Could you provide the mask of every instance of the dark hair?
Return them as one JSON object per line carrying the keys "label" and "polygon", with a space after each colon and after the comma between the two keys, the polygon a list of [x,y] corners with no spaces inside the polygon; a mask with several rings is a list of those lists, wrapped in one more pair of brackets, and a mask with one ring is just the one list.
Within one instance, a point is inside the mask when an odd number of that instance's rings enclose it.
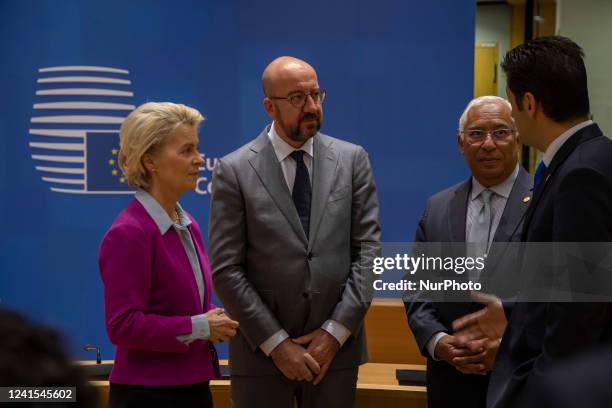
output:
{"label": "dark hair", "polygon": [[[64,351],[61,345],[61,336],[54,330],[32,324],[15,312],[0,308],[0,386],[76,387],[76,402],[53,403],[52,406],[81,407],[94,407],[99,404],[96,390],[87,381],[82,371],[75,365]],[[39,406],[34,403],[23,403],[19,406]]]}
{"label": "dark hair", "polygon": [[518,109],[523,110],[522,99],[526,92],[530,92],[541,105],[545,115],[556,122],[561,122],[579,117],[588,115],[590,111],[586,71],[583,59],[584,55],[582,48],[568,38],[560,36],[550,36],[537,38],[514,48],[506,53],[501,65],[507,77],[507,85],[515,97]]}

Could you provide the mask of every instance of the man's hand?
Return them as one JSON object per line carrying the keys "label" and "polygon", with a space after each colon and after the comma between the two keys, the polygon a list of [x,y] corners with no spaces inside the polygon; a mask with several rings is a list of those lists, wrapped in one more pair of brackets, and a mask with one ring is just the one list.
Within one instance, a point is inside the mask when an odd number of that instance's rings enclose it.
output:
{"label": "man's hand", "polygon": [[316,361],[321,367],[320,372],[314,380],[314,385],[317,385],[324,377],[332,361],[340,347],[338,340],[333,336],[323,329],[319,328],[308,334],[292,340],[294,343],[302,345],[307,345],[307,351]]}
{"label": "man's hand", "polygon": [[484,345],[487,350],[495,347],[495,343],[499,344],[499,340],[502,336],[505,330],[507,323],[501,300],[494,296],[477,292],[472,292],[472,299],[477,302],[486,306],[484,308],[455,320],[452,325],[455,337],[461,342],[465,344],[475,340],[487,339],[488,343]]}
{"label": "man's hand", "polygon": [[301,346],[288,339],[283,340],[270,354],[275,364],[286,377],[291,380],[301,380],[312,381],[315,375],[319,374],[321,369],[316,360]]}
{"label": "man's hand", "polygon": [[468,348],[453,335],[445,335],[440,339],[436,345],[434,353],[436,358],[447,362],[450,364],[455,366],[454,358],[470,356],[483,352],[480,349],[472,350]]}
{"label": "man's hand", "polygon": [[477,374],[484,375],[492,369],[500,343],[499,340],[495,341],[489,341],[489,339],[483,339],[470,342],[469,348],[473,350],[483,350],[482,352],[468,356],[462,357],[455,357],[452,362],[459,371],[465,374]]}
{"label": "man's hand", "polygon": [[209,325],[210,333],[208,340],[216,343],[229,340],[229,338],[234,336],[239,325],[239,323],[229,318],[225,313],[224,309],[220,308],[216,308],[208,311],[205,315]]}

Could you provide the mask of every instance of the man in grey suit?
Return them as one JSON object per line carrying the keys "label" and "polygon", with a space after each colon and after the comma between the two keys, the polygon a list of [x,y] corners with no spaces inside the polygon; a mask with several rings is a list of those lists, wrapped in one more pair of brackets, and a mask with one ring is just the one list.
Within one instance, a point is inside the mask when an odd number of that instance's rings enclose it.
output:
{"label": "man in grey suit", "polygon": [[257,138],[221,159],[215,166],[213,181],[209,230],[209,251],[215,290],[230,316],[240,322],[242,328],[229,344],[233,407],[291,407],[294,400],[302,407],[351,407],[354,399],[358,368],[368,358],[362,321],[370,303],[372,272],[367,266],[379,247],[380,235],[378,200],[368,157],[363,148],[319,133],[325,91],[319,88],[316,72],[307,62],[291,57],[280,57],[271,62],[263,73],[264,108],[273,121]]}
{"label": "man in grey suit", "polygon": [[[491,242],[503,242],[520,241],[520,223],[529,203],[533,178],[517,163],[520,141],[511,113],[510,102],[495,96],[486,96],[475,99],[469,103],[460,119],[457,143],[472,174],[470,178],[436,194],[429,199],[416,231],[415,242],[471,242],[467,252],[483,252],[468,254],[482,256],[489,251]],[[499,341],[482,341],[479,348],[469,348],[452,334],[452,321],[473,311],[477,304],[468,302],[431,302],[418,297],[406,296],[405,303],[409,324],[424,356],[428,358],[427,369],[428,407],[485,407],[489,372],[494,361]],[[501,259],[489,257],[479,280],[485,280],[486,274],[495,273],[488,267]],[[496,287],[500,286],[498,277]]]}

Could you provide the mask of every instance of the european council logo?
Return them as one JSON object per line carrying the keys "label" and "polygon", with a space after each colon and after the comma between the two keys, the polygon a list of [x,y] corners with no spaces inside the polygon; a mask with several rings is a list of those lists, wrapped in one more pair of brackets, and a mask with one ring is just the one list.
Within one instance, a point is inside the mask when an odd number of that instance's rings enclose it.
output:
{"label": "european council logo", "polygon": [[[38,88],[36,92],[36,102],[33,106],[34,113],[29,131],[31,155],[44,182],[48,183],[52,192],[73,194],[130,194],[134,191],[126,182],[118,165],[119,133],[120,126],[125,118],[135,107],[129,71],[125,69],[99,66],[57,66],[39,69]],[[203,155],[204,162],[195,192],[202,195],[210,195],[212,172],[218,158]]]}
{"label": "european council logo", "polygon": [[121,194],[132,193],[133,189],[128,186],[117,165],[117,157],[119,142],[119,128],[124,119],[134,108],[129,71],[124,69],[96,66],[58,66],[39,69],[38,88],[36,92],[36,102],[33,106],[34,114],[31,119],[30,138],[31,156],[42,176],[42,180],[49,183],[51,191],[62,193],[81,194]]}

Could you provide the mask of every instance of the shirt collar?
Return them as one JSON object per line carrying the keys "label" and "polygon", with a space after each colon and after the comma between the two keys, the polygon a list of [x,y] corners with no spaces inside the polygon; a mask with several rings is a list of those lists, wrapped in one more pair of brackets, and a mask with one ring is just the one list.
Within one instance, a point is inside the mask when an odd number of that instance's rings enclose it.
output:
{"label": "shirt collar", "polygon": [[302,150],[312,158],[313,156],[313,137],[309,138],[299,149],[297,149],[290,145],[280,137],[276,131],[274,125],[273,121],[268,132],[268,136],[271,142],[278,160],[281,162],[289,156],[293,151],[298,150]]}
{"label": "shirt collar", "polygon": [[578,124],[567,130],[560,135],[549,145],[544,154],[543,159],[544,164],[548,167],[556,154],[565,142],[574,134],[580,130],[594,123],[591,119]]}
{"label": "shirt collar", "polygon": [[191,220],[187,216],[178,202],[176,204],[176,210],[179,217],[179,221],[181,225],[175,225],[166,212],[155,199],[154,197],[144,190],[138,189],[135,194],[135,197],[141,204],[157,225],[162,235],[163,235],[174,225],[178,227],[186,227],[191,224]]}
{"label": "shirt collar", "polygon": [[[499,184],[488,188],[490,190],[494,192],[498,195],[503,197],[507,199],[509,196],[515,181],[518,175],[519,169],[518,162],[513,172],[503,181]],[[482,192],[483,190],[487,189],[472,176],[472,182],[471,201],[475,200]]]}

